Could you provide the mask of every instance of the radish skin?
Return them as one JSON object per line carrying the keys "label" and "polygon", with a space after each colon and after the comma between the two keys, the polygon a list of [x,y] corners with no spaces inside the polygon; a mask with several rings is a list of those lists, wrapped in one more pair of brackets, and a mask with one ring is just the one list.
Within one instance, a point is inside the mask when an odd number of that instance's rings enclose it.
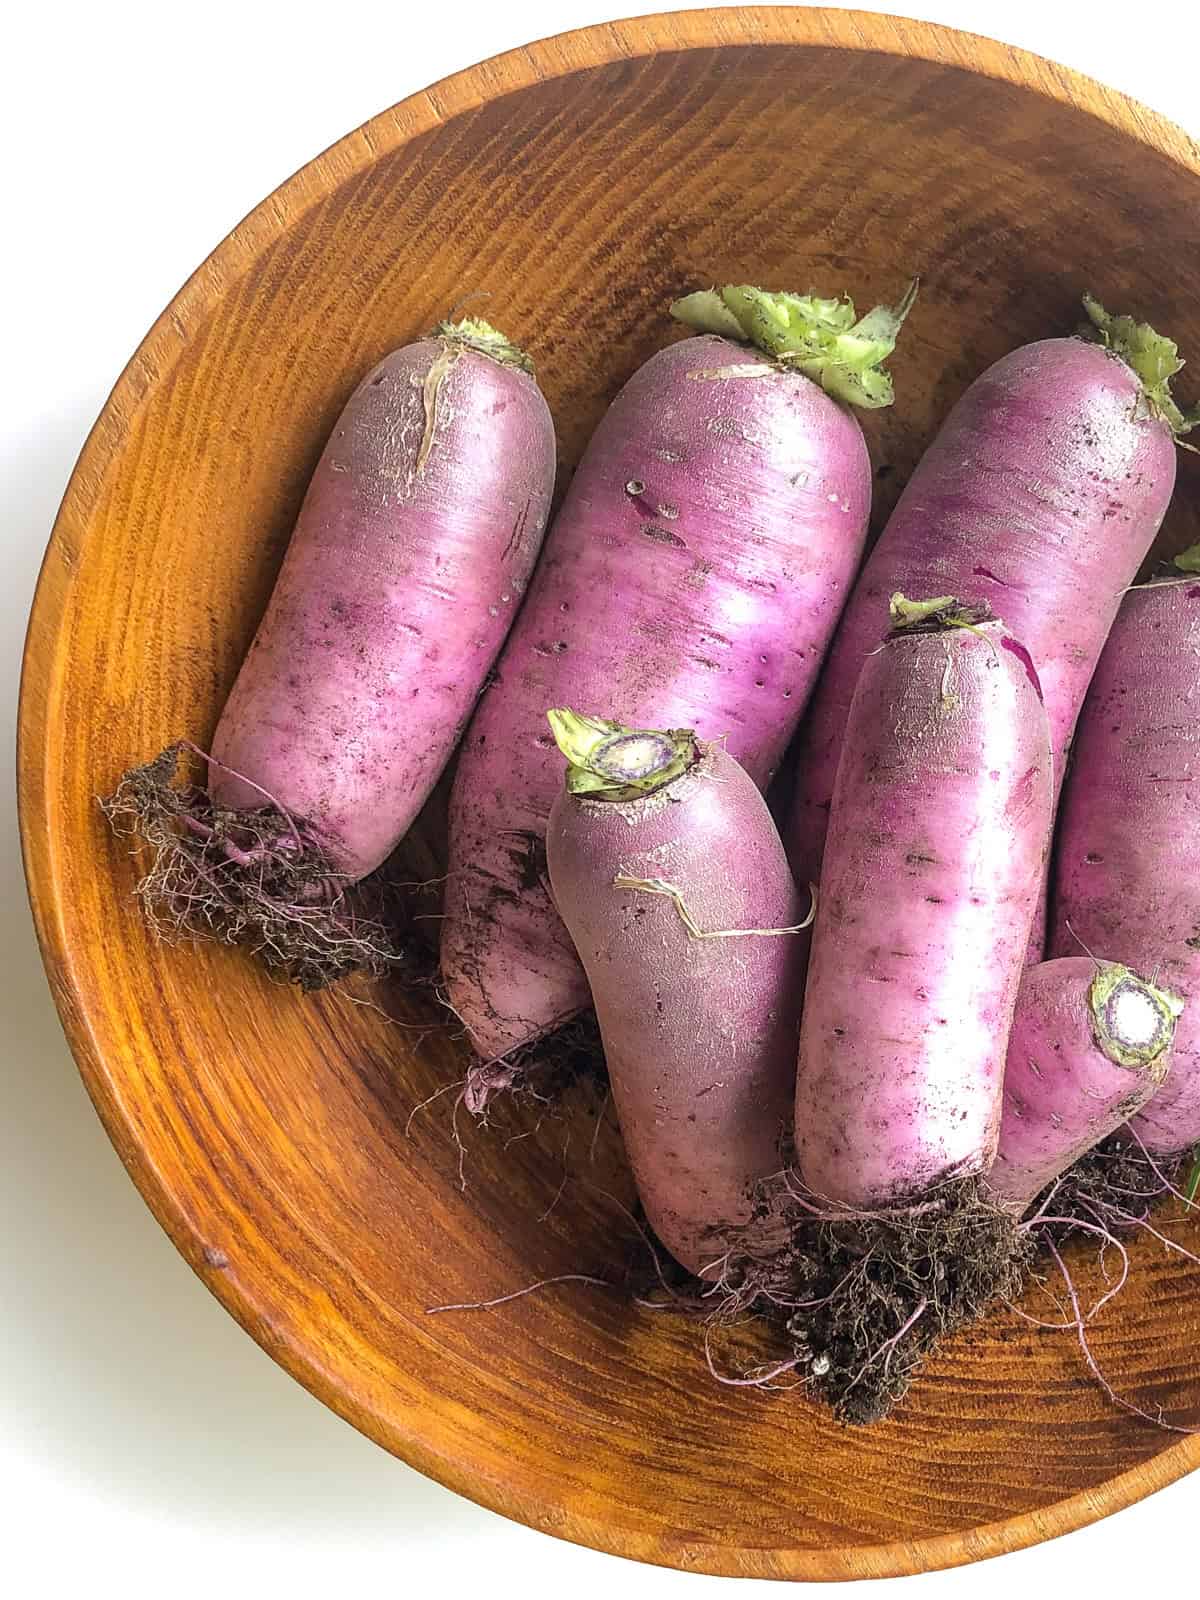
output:
{"label": "radish skin", "polygon": [[[1174,433],[1192,426],[1169,399],[1169,376],[1180,366],[1174,345],[1128,319],[1110,318],[1088,301],[1106,345],[1073,338],[1047,340],[1020,348],[991,366],[962,396],[913,474],[858,580],[824,667],[799,744],[794,806],[786,836],[797,881],[818,879],[838,761],[858,675],[878,640],[878,617],[893,591],[952,593],[968,604],[987,604],[1001,614],[1032,655],[1049,714],[1056,786],[1061,783],[1073,730],[1088,684],[1120,602],[1160,528],[1176,480]],[[1039,917],[1030,957],[1040,961],[1043,935]]]}
{"label": "radish skin", "polygon": [[1046,1187],[1150,1100],[1166,1078],[1181,1000],[1116,964],[1094,962],[1086,957],[1065,957],[1026,968],[1018,995],[1005,1070],[1003,1110],[996,1159],[985,1183],[990,1194],[1017,1215],[1023,1214]]}
{"label": "radish skin", "polygon": [[[892,313],[879,308],[848,329],[843,304],[725,290],[744,318],[742,325],[718,295],[691,297],[676,308],[686,321],[720,329],[658,352],[635,373],[605,414],[578,467],[523,610],[465,740],[451,803],[448,884],[440,954],[449,1001],[485,1062],[508,1056],[567,1021],[588,1003],[585,975],[551,899],[542,863],[547,818],[562,781],[559,760],[543,720],[548,706],[606,704],[626,726],[693,726],[702,739],[720,739],[760,787],[766,787],[796,726],[861,557],[870,502],[871,466],[860,427],[838,398],[876,405],[891,399],[886,377],[872,365],[890,350],[909,301]],[[793,326],[799,304],[805,316],[803,339]],[[758,339],[767,353],[734,340]]]}
{"label": "radish skin", "polygon": [[[208,800],[180,801],[178,790],[154,795],[154,765],[137,771],[110,804],[116,816],[133,794],[173,871],[162,896],[170,905],[197,900],[227,936],[213,894],[231,897],[233,930],[278,959],[296,925],[306,986],[321,978],[321,939],[339,973],[352,946],[323,916],[346,926],[342,891],[377,869],[408,830],[453,751],[521,601],[548,518],[555,468],[554,431],[548,408],[521,352],[485,323],[466,320],[386,356],[347,401],[317,466],[267,608],[217,725],[208,770]],[[164,815],[179,828],[175,847],[163,829]]]}
{"label": "radish skin", "polygon": [[[529,374],[451,337],[419,341],[384,358],[353,393],[316,468],[268,608],[226,704],[212,746],[222,765],[250,775],[319,834],[338,870],[357,880],[378,867],[409,828],[448,760],[521,602],[545,530],[554,480],[554,428],[543,396]],[[262,794],[218,770],[209,786],[215,803],[235,810],[259,807]],[[439,364],[445,364],[435,401],[427,394]]]}
{"label": "radish skin", "polygon": [[1200,577],[1155,582],[1127,593],[1105,649],[1083,712],[1059,821],[1051,952],[1065,956],[1084,948],[1099,958],[1123,962],[1156,975],[1156,980],[1189,1002],[1176,1030],[1171,1068],[1161,1089],[1131,1124],[1151,1155],[1174,1155],[1200,1141],[1200,1004],[1200,941]]}
{"label": "radish skin", "polygon": [[[783,1167],[779,1144],[790,1120],[800,993],[796,963],[800,903],[772,817],[752,780],[721,746],[698,744],[691,733],[635,733],[612,724],[557,711],[551,717],[576,783],[561,790],[549,817],[547,852],[555,899],[580,954],[594,998],[617,1113],[640,1196],[656,1235],[689,1271],[716,1277],[730,1249],[754,1250],[755,1185]],[[620,781],[636,772],[634,788]]]}
{"label": "radish skin", "polygon": [[1005,1047],[1024,954],[1040,890],[1051,819],[1051,762],[1047,718],[1026,655],[1003,622],[982,619],[947,600],[913,607],[896,596],[892,616],[909,617],[866,662],[850,712],[831,810],[800,1040],[795,1111],[797,1162],[808,1189],[828,1202],[869,1212],[908,1203],[949,1179],[977,1176],[991,1166],[998,1132]]}

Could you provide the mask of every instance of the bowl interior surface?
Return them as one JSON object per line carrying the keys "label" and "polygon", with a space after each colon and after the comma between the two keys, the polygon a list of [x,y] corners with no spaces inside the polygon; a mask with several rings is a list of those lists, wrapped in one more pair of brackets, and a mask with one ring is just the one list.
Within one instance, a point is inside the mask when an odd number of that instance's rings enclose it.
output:
{"label": "bowl interior surface", "polygon": [[[205,742],[264,605],[308,477],[337,412],[364,370],[481,290],[476,307],[531,350],[559,429],[563,482],[617,387],[672,333],[664,308],[682,290],[731,279],[888,301],[918,272],[924,288],[892,364],[899,404],[865,419],[877,472],[877,526],[942,415],[972,377],[1017,343],[1073,329],[1083,288],[1154,323],[1200,356],[1200,260],[1194,248],[1200,177],[1182,135],[1029,57],[915,25],[783,11],[703,14],[595,30],[490,63],[384,115],[313,164],[242,225],[182,292],[118,385],[67,492],[33,619],[23,705],[22,800],[31,886],[55,995],[94,1098],[133,1175],[187,1257],[262,1344],[354,1424],[449,1485],[534,1526],[625,1554],[719,1573],[806,1577],[912,1571],[1025,1544],[1114,1508],[1192,1466],[1196,1450],[1113,1405],[1088,1378],[1074,1341],[1002,1314],[945,1347],[891,1421],[849,1432],[798,1393],[764,1394],[711,1382],[695,1327],[579,1284],[550,1288],[491,1311],[427,1316],[428,1306],[489,1298],[560,1272],[614,1273],[630,1244],[629,1189],[611,1116],[583,1091],[556,1111],[525,1102],[453,1137],[450,1094],[413,1108],[462,1076],[466,1053],[430,1002],[362,987],[305,998],[270,982],[237,952],[156,945],[132,897],[137,862],[102,822],[94,797],[181,733]],[[1121,1394],[1184,1425],[1200,1423],[1200,1270],[1135,1240],[1131,1283],[1092,1332],[1095,1357]],[[1184,456],[1166,546],[1200,539],[1196,467]],[[409,849],[415,871],[436,871],[439,799]],[[1095,1265],[1080,1265],[1081,1288],[1101,1285]]]}

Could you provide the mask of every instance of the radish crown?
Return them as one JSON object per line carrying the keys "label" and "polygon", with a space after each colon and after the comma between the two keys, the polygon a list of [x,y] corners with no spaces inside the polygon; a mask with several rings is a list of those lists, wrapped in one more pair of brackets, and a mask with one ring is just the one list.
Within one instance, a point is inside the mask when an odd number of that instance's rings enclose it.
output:
{"label": "radish crown", "polygon": [[895,348],[898,333],[916,298],[919,280],[914,279],[897,307],[876,306],[859,320],[849,297],[827,299],[812,295],[771,292],[743,284],[695,292],[671,304],[670,315],[698,332],[715,334],[754,347],[783,368],[807,375],[836,400],[868,410],[892,405],[894,397],[892,379],[881,365]]}
{"label": "radish crown", "polygon": [[1168,1051],[1174,1037],[1176,1022],[1185,1005],[1181,998],[1148,982],[1121,964],[1101,963],[1089,990],[1089,1004],[1093,1021],[1093,1034],[1100,1049],[1113,1063],[1130,1068],[1160,1068],[1164,1077],[1168,1063]]}
{"label": "radish crown", "polygon": [[692,767],[701,754],[693,730],[634,730],[605,719],[579,714],[565,707],[548,710],[547,717],[559,748],[568,763],[566,785],[571,794],[599,801],[628,802],[654,793]]}
{"label": "radish crown", "polygon": [[1200,544],[1195,544],[1173,558],[1172,565],[1181,572],[1188,574],[1200,574]]}
{"label": "radish crown", "polygon": [[892,633],[910,634],[928,632],[939,632],[957,628],[973,631],[982,624],[994,620],[991,610],[984,604],[968,604],[953,596],[942,596],[920,601],[911,600],[898,591],[890,597],[889,614]]}
{"label": "radish crown", "polygon": [[1148,323],[1139,323],[1129,316],[1111,315],[1091,294],[1085,294],[1082,301],[1091,325],[1083,330],[1129,366],[1140,381],[1145,400],[1152,415],[1166,422],[1177,438],[1200,423],[1200,407],[1184,412],[1171,395],[1170,382],[1185,364],[1174,341],[1157,333]]}
{"label": "radish crown", "polygon": [[502,365],[512,367],[531,375],[534,370],[532,360],[523,350],[485,320],[476,318],[463,318],[457,322],[443,321],[434,328],[434,336],[457,348],[467,349],[486,356]]}

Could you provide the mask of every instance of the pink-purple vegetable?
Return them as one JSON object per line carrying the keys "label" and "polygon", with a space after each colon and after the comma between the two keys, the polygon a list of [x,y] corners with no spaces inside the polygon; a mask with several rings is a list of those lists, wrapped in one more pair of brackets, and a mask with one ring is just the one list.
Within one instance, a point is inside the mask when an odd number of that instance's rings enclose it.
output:
{"label": "pink-purple vegetable", "polygon": [[1131,1125],[1151,1154],[1172,1155],[1200,1141],[1200,576],[1153,583],[1127,593],[1104,651],[1082,715],[1060,815],[1056,856],[1051,951],[1064,956],[1085,949],[1099,958],[1133,965],[1191,1003],[1179,1020],[1167,1081]]}
{"label": "pink-purple vegetable", "polygon": [[[837,766],[857,677],[878,640],[878,617],[892,592],[953,593],[967,604],[986,603],[1001,615],[1030,651],[1044,693],[1054,751],[1055,783],[1060,785],[1077,715],[1122,594],[1133,579],[1161,523],[1175,480],[1175,434],[1194,424],[1170,400],[1169,379],[1181,364],[1174,344],[1128,318],[1110,317],[1090,298],[1085,302],[1100,342],[1061,337],[1024,346],[997,362],[968,388],[923,456],[863,570],[833,643],[801,734],[794,808],[786,836],[797,881],[818,878]],[[1040,960],[1040,920],[1031,955]]]}
{"label": "pink-purple vegetable", "polygon": [[867,1211],[907,1204],[949,1179],[977,1176],[991,1165],[998,1131],[1005,1046],[1049,841],[1052,780],[1048,722],[1027,654],[1005,625],[947,599],[912,605],[896,595],[892,609],[897,627],[866,661],[849,713],[830,815],[801,1031],[795,1109],[797,1165],[808,1188],[823,1201]]}
{"label": "pink-purple vegetable", "polygon": [[790,1120],[799,1002],[796,933],[800,903],[774,823],[755,784],[721,746],[699,744],[690,731],[641,731],[561,710],[550,717],[570,770],[548,819],[547,854],[555,899],[581,957],[594,998],[617,1113],[641,1200],[658,1237],[687,1269],[717,1276],[731,1248],[754,1249],[755,1186],[784,1166],[779,1144]]}
{"label": "pink-purple vegetable", "polygon": [[381,865],[411,824],[448,760],[520,604],[547,520],[555,470],[554,425],[524,355],[485,323],[465,320],[385,357],[351,395],[319,460],[268,606],[212,738],[207,796],[169,789],[173,753],[128,778],[111,809],[132,808],[158,848],[157,877],[143,897],[157,900],[160,916],[196,926],[209,917],[221,936],[247,939],[307,984],[372,958],[380,947],[356,928],[343,891]]}
{"label": "pink-purple vegetable", "polygon": [[1048,961],[1025,969],[1018,995],[1005,1068],[1003,1108],[996,1159],[986,1180],[987,1191],[1017,1215],[1023,1214],[1043,1190],[1154,1096],[1166,1077],[1181,1001],[1123,966],[1078,956]]}
{"label": "pink-purple vegetable", "polygon": [[708,332],[658,352],[634,374],[608,410],[580,463],[495,678],[468,731],[452,797],[442,965],[448,997],[484,1062],[499,1060],[551,1031],[588,1004],[587,980],[547,889],[543,856],[547,817],[561,782],[561,764],[544,721],[547,706],[604,704],[625,726],[693,726],[703,739],[720,739],[760,787],[767,784],[797,723],[860,558],[870,502],[870,468],[862,431],[842,401],[876,406],[891,401],[890,383],[877,365],[889,352],[912,297],[894,311],[878,308],[856,324],[850,304],[733,288],[691,297],[672,308],[681,319]]}

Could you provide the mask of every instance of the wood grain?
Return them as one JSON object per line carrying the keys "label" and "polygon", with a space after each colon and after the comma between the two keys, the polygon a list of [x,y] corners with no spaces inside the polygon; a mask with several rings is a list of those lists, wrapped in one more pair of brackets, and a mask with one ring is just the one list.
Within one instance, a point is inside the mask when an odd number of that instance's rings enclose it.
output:
{"label": "wood grain", "polygon": [[[568,470],[614,389],[668,333],[663,306],[678,291],[729,278],[887,299],[918,271],[925,289],[893,365],[901,403],[870,421],[882,516],[938,419],[973,374],[1016,343],[1072,327],[1082,288],[1154,320],[1200,359],[1199,151],[1177,130],[1117,94],[1008,47],[915,23],[852,13],[750,8],[660,16],[573,33],[481,64],[381,114],[291,179],[220,244],[157,323],[118,383],[81,456],[53,532],[30,626],[21,709],[20,794],[29,883],[48,972],[72,1047],[104,1123],[149,1204],[198,1273],[264,1348],[355,1426],[453,1489],[533,1526],[610,1552],[709,1573],[807,1579],[904,1573],[991,1556],[1082,1525],[1180,1476],[1200,1460],[1200,1442],[1161,1433],[1112,1407],[1086,1379],[1071,1343],[1003,1316],[948,1347],[895,1418],[871,1432],[846,1432],[802,1398],[719,1390],[704,1373],[693,1329],[579,1285],[548,1290],[489,1314],[427,1317],[426,1306],[502,1293],[549,1273],[611,1266],[627,1234],[604,1189],[627,1183],[610,1124],[587,1160],[597,1108],[581,1095],[525,1139],[537,1116],[511,1107],[487,1135],[468,1131],[462,1186],[445,1095],[405,1125],[415,1104],[462,1073],[463,1050],[429,1010],[383,993],[400,1025],[338,993],[309,1000],[271,984],[235,953],[155,946],[129,897],[135,866],[101,823],[94,796],[178,733],[207,736],[271,585],[305,482],[333,418],[360,375],[388,349],[421,333],[469,292],[487,291],[486,314],[535,353]],[[1095,1334],[1096,1354],[1120,1389],[1182,1422],[1200,1421],[1200,1274],[1139,1245],[1132,1284]],[[1170,542],[1198,539],[1195,458],[1185,457]]]}

